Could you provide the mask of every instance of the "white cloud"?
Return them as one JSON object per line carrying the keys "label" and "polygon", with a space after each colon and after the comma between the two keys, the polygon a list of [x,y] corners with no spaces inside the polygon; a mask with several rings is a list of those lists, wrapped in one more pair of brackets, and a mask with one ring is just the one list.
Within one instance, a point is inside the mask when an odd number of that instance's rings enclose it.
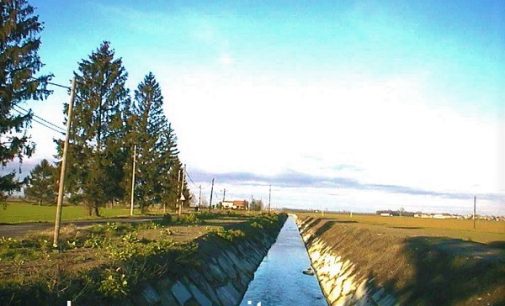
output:
{"label": "white cloud", "polygon": [[[277,81],[273,78],[237,75],[232,72],[209,73],[204,71],[198,73],[192,72],[175,78],[168,76],[163,78],[171,89],[167,92],[168,110],[176,125],[184,158],[194,167],[216,172],[243,171],[261,174],[276,174],[287,169],[330,176],[335,175],[356,179],[366,183],[393,184],[443,192],[500,192],[498,163],[500,159],[496,137],[498,122],[461,114],[438,101],[434,101],[422,77],[409,76],[387,79],[375,79],[364,76],[348,77],[337,81],[329,79],[317,82],[291,80]],[[334,169],[332,165],[350,164],[360,169]],[[308,159],[306,155],[315,156],[318,160]]]}
{"label": "white cloud", "polygon": [[[246,74],[227,69],[215,71],[202,70],[177,71],[158,67],[157,77],[161,81],[166,103],[167,115],[174,125],[179,141],[182,157],[190,169],[200,169],[210,172],[247,172],[262,175],[272,175],[292,171],[320,176],[348,178],[366,184],[389,184],[439,192],[470,193],[503,193],[504,188],[499,169],[501,163],[499,135],[499,117],[494,120],[481,116],[463,114],[449,107],[447,101],[440,101],[433,97],[423,77],[408,75],[396,78],[379,79],[363,75],[313,81],[293,78],[279,78],[273,75]],[[409,207],[426,207],[455,209],[467,204],[465,201],[428,196],[392,194],[382,191],[347,189],[339,190],[339,199],[305,188],[296,189],[290,188],[279,190],[276,200],[279,205],[300,205],[313,199],[315,204],[337,209],[343,204],[367,209]],[[37,114],[53,122],[62,122],[62,105],[69,97],[63,92],[56,92],[49,102],[31,105]],[[39,147],[34,159],[51,157],[56,149],[51,139],[57,135],[35,124],[31,133]],[[229,191],[236,190],[240,196],[257,192],[257,188],[229,185]],[[489,202],[485,209],[503,212],[504,203]]]}
{"label": "white cloud", "polygon": [[235,61],[233,57],[232,57],[228,54],[224,53],[226,54],[222,54],[218,59],[218,61],[221,65],[228,66],[234,64]]}

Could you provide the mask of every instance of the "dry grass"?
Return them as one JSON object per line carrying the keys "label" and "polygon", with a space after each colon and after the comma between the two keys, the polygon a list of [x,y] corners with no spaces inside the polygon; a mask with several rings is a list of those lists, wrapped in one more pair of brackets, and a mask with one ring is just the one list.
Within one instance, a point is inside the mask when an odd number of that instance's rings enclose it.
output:
{"label": "dry grass", "polygon": [[[473,228],[473,220],[447,219],[427,219],[408,217],[386,217],[375,215],[354,215],[351,217],[347,214],[325,213],[323,217],[342,222],[349,222],[354,225],[394,234],[401,236],[432,236],[454,238],[483,243],[500,242],[505,241],[505,222],[501,221],[497,221],[477,220],[477,225],[475,231]],[[297,215],[305,217],[321,217],[321,214],[309,213],[301,213]]]}
{"label": "dry grass", "polygon": [[[397,296],[402,304],[411,305],[496,305],[505,302],[505,250],[483,244],[464,241],[457,238],[467,232],[462,230],[468,223],[457,220],[432,220],[408,218],[369,216],[354,216],[351,220],[348,216],[336,215],[326,216],[326,218],[311,218],[304,214],[299,214],[302,220],[310,221],[310,231],[323,240],[340,256],[353,262],[359,275],[374,280],[374,286],[386,288]],[[495,235],[503,242],[503,233],[477,232],[475,237],[487,239]],[[495,224],[487,223],[487,231],[500,230]],[[438,238],[436,232],[443,233]]]}

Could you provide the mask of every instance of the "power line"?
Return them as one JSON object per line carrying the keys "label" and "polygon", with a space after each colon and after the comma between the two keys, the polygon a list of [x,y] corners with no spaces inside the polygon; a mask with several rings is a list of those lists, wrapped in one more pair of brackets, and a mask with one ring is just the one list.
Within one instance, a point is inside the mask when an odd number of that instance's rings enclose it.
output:
{"label": "power line", "polygon": [[[50,125],[54,127],[55,128],[59,129],[63,131],[65,129],[53,123],[48,121],[41,117],[33,113],[32,115],[39,120],[45,122],[45,123]],[[16,107],[27,113],[30,111],[18,105],[14,105],[14,107]]]}
{"label": "power line", "polygon": [[[33,121],[51,130],[60,134],[65,135],[65,132],[64,132],[53,127],[35,118],[32,118]],[[13,110],[17,112],[21,115],[27,115],[27,113],[23,113],[23,112],[17,109],[13,108]]]}
{"label": "power line", "polygon": [[187,171],[186,169],[185,172],[191,182],[194,184],[194,182]]}
{"label": "power line", "polygon": [[187,177],[189,180],[193,185],[193,186],[198,188],[198,186],[193,180],[185,168],[185,172],[187,176]]}
{"label": "power line", "polygon": [[[64,129],[57,126],[45,120],[40,120],[40,117],[36,116],[35,117],[32,113],[32,120],[37,123],[56,132],[60,133],[64,135],[65,135]],[[26,115],[30,112],[29,111],[25,111],[25,112],[19,110],[15,108],[12,109],[22,115]]]}
{"label": "power line", "polygon": [[48,82],[46,83],[57,87],[68,89],[70,90],[72,88],[69,86],[67,86],[59,84],[52,82]]}

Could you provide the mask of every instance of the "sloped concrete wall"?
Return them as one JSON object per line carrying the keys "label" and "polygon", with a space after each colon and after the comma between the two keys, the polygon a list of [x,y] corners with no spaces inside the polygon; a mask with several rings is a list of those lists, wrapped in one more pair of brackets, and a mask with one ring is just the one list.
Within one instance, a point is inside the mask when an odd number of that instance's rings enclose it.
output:
{"label": "sloped concrete wall", "polygon": [[310,220],[306,219],[303,223],[300,219],[296,220],[303,239],[306,245],[313,268],[329,305],[373,305],[388,306],[399,305],[396,299],[393,295],[386,293],[383,288],[377,288],[373,283],[373,279],[369,279],[359,274],[359,267],[354,264],[350,261],[340,256],[323,240],[315,236],[314,232],[310,230]]}
{"label": "sloped concrete wall", "polygon": [[254,273],[277,237],[278,232],[268,234],[264,233],[261,238],[247,239],[247,237],[239,243],[233,244],[229,243],[220,247],[218,254],[201,254],[204,259],[205,264],[185,271],[182,276],[165,278],[156,282],[152,282],[144,285],[142,290],[122,303],[122,305],[157,305],[169,306],[180,305],[188,306],[197,305],[205,306],[218,305],[239,305],[250,281],[253,279]]}

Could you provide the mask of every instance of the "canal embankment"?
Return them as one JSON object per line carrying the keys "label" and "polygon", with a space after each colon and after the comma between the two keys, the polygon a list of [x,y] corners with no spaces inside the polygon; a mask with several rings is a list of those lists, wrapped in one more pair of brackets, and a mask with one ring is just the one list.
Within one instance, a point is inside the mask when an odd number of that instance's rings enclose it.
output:
{"label": "canal embankment", "polygon": [[[23,274],[13,266],[0,263],[4,273],[11,273],[11,278],[0,281],[0,305],[67,305],[67,301],[74,305],[230,305],[239,304],[257,268],[274,242],[287,217],[285,214],[220,217],[198,223],[194,230],[207,226],[212,227],[207,233],[187,242],[176,243],[177,233],[173,233],[170,226],[165,226],[155,223],[122,228],[116,224],[90,228],[84,238],[77,238],[68,243],[71,247],[59,253],[44,252],[39,255],[45,258],[38,259],[39,253],[29,255],[39,263],[51,261],[55,263],[55,273]],[[58,258],[63,254],[67,260],[74,254],[73,259],[76,264],[85,264],[87,254],[104,254],[100,258],[103,262],[94,259],[92,268],[82,267],[74,272],[75,264],[63,270],[57,265],[65,263]],[[10,251],[19,249],[35,251],[37,247],[34,243],[40,240],[21,240],[5,239],[0,241],[4,249]],[[188,225],[187,229],[191,231],[193,225]],[[97,236],[98,231],[103,234]]]}
{"label": "canal embankment", "polygon": [[398,228],[384,228],[380,226],[365,226],[356,221],[305,216],[298,219],[297,223],[308,250],[312,264],[329,305],[503,305],[505,301],[505,251],[498,246],[441,237],[416,236],[408,233],[408,229]]}

